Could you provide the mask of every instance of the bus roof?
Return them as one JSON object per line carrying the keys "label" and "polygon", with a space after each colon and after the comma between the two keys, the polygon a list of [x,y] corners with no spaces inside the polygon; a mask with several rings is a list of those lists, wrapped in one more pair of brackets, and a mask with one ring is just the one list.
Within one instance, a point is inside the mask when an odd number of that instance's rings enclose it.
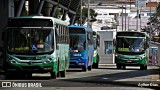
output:
{"label": "bus roof", "polygon": [[45,16],[23,16],[19,17],[11,17],[8,19],[18,19],[23,18],[21,19],[26,18],[26,19],[29,18],[34,18],[37,19],[35,18],[40,19],[50,19],[55,23],[56,23],[67,26],[69,25],[69,22],[61,20],[56,18]]}
{"label": "bus roof", "polygon": [[71,25],[70,24],[69,28],[84,28],[85,30],[85,31],[89,32],[93,32],[92,28],[87,27],[83,26]]}
{"label": "bus roof", "polygon": [[146,32],[134,31],[118,31],[117,33],[130,32],[135,32],[145,34],[145,36],[150,37]]}

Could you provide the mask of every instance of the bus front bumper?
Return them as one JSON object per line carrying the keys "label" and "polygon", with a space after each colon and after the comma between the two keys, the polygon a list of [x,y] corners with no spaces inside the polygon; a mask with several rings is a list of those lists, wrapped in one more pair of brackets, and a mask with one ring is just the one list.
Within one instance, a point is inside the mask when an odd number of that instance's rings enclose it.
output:
{"label": "bus front bumper", "polygon": [[115,58],[115,63],[118,64],[122,65],[133,66],[146,65],[147,63],[145,59],[139,60],[126,60]]}
{"label": "bus front bumper", "polygon": [[22,73],[20,72],[24,73],[22,72],[26,73],[24,72],[38,73],[45,73],[53,71],[53,69],[56,67],[52,66],[55,64],[53,63],[46,64],[44,65],[45,64],[37,65],[13,65],[9,63],[8,62],[5,72],[17,72]]}
{"label": "bus front bumper", "polygon": [[70,64],[69,67],[82,67],[87,66],[87,59],[82,59],[84,60],[70,60]]}

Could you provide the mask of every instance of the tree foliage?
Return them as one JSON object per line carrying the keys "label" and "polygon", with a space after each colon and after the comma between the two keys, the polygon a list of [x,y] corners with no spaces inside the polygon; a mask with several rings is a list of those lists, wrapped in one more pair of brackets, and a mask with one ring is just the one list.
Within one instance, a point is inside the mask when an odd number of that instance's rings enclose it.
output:
{"label": "tree foliage", "polygon": [[[82,11],[82,25],[85,24],[86,20],[87,22],[88,16],[88,8],[83,8]],[[96,21],[96,19],[97,13],[92,9],[90,9],[90,22],[92,22]],[[77,10],[75,22],[79,24],[80,24],[80,8]]]}
{"label": "tree foliage", "polygon": [[[156,9],[156,12],[152,14],[152,16],[147,20],[149,20],[147,24],[149,26],[146,26],[144,30],[148,32],[152,32],[151,33],[151,35],[155,35],[156,33],[160,34],[160,3],[159,3]],[[150,27],[151,25],[151,29]],[[150,31],[150,30],[151,30],[152,31]]]}

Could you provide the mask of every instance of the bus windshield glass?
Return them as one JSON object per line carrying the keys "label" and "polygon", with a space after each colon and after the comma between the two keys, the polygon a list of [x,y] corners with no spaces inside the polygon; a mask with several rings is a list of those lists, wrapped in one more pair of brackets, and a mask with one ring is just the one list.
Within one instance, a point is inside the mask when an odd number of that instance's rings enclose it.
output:
{"label": "bus windshield glass", "polygon": [[7,43],[8,47],[7,45],[8,49],[8,51],[12,53],[29,54],[35,54],[33,53],[37,54],[44,53],[53,52],[53,44],[54,46],[53,39],[54,41],[53,37],[54,33],[53,35],[53,30],[51,29],[8,29],[7,35],[8,41],[7,39],[8,45]]}
{"label": "bus windshield glass", "polygon": [[86,48],[86,35],[84,34],[71,34],[70,37],[70,48],[71,52],[75,52],[73,51],[79,52],[83,52]]}
{"label": "bus windshield glass", "polygon": [[145,49],[144,44],[145,46],[145,38],[133,38],[121,37],[117,37],[117,46],[116,51],[121,52],[126,52],[139,53],[143,53]]}

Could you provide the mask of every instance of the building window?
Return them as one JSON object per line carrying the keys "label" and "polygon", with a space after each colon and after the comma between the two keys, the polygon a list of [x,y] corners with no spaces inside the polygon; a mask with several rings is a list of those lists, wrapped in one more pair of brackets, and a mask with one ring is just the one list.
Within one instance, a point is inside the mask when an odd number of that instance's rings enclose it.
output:
{"label": "building window", "polygon": [[128,13],[121,13],[120,17],[121,16],[128,16]]}
{"label": "building window", "polygon": [[105,51],[105,54],[112,54],[113,50],[112,41],[104,41],[105,49],[104,53]]}
{"label": "building window", "polygon": [[152,17],[153,13],[147,13],[147,16],[150,16],[151,15]]}
{"label": "building window", "polygon": [[102,20],[98,20],[97,19],[98,23],[102,23]]}

